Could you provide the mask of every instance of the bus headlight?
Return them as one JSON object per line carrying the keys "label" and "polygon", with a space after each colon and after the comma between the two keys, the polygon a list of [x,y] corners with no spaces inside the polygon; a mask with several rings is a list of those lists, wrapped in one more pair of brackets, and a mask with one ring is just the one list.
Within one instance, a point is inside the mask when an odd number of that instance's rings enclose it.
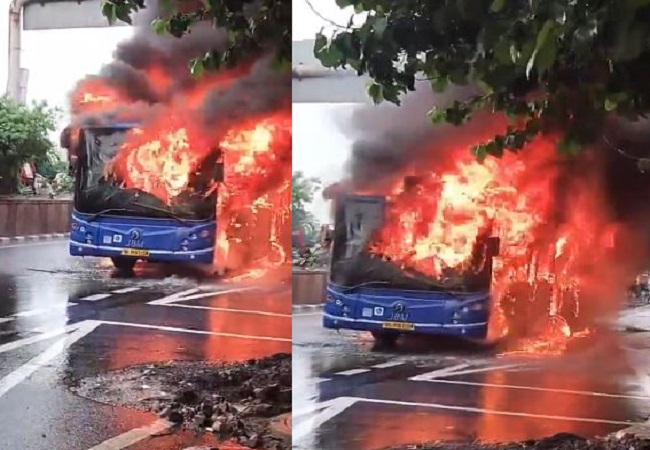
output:
{"label": "bus headlight", "polygon": [[186,238],[181,241],[181,246],[186,247],[189,245],[189,240]]}
{"label": "bus headlight", "polygon": [[87,233],[85,237],[86,243],[91,244],[93,241],[93,237],[91,233]]}
{"label": "bus headlight", "polygon": [[190,234],[189,239],[191,240],[195,240],[197,239],[197,235],[195,233],[191,233],[193,234]]}
{"label": "bus headlight", "polygon": [[206,238],[210,237],[210,231],[208,230],[202,230],[200,234],[201,238]]}

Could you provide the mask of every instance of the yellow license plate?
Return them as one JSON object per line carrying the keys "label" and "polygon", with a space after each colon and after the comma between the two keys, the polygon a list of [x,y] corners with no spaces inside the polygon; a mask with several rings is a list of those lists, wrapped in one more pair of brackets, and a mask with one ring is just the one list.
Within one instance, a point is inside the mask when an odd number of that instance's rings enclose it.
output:
{"label": "yellow license plate", "polygon": [[132,249],[126,249],[122,251],[122,255],[124,256],[143,257],[148,257],[150,253],[148,250]]}
{"label": "yellow license plate", "polygon": [[407,331],[414,331],[415,327],[415,324],[411,323],[399,322],[386,322],[382,324],[382,325],[384,329],[391,329]]}

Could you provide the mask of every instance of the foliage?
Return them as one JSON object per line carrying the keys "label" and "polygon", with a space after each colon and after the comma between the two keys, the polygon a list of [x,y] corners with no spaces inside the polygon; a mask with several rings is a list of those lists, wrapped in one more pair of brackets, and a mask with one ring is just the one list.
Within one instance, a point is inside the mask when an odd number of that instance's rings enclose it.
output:
{"label": "foliage", "polygon": [[[198,76],[205,70],[215,70],[223,66],[231,66],[253,55],[268,51],[275,51],[279,68],[287,70],[291,59],[291,0],[203,0],[199,1],[159,0],[162,17],[154,20],[151,25],[158,34],[168,34],[178,37],[190,32],[192,24],[210,19],[215,27],[227,30],[228,44],[227,48],[223,53],[211,52],[198,59],[192,61],[190,67],[193,74]],[[101,10],[111,25],[118,20],[132,25],[132,15],[145,7],[145,0],[106,0]]]}
{"label": "foliage", "polygon": [[11,100],[5,96],[0,99],[0,191],[5,194],[15,192],[17,185],[17,176],[22,165],[28,161],[36,161],[46,157],[53,148],[53,144],[49,138],[49,133],[55,130],[56,121],[59,111],[51,108],[44,102],[25,105]]}
{"label": "foliage", "polygon": [[602,132],[606,117],[614,114],[635,120],[650,112],[650,84],[645,80],[650,69],[650,0],[370,0],[335,0],[341,8],[352,6],[356,13],[368,12],[364,23],[358,26],[341,27],[329,39],[320,32],[316,38],[314,53],[327,68],[353,67],[360,74],[368,74],[372,79],[367,91],[376,103],[387,101],[399,104],[401,95],[415,89],[416,78],[427,80],[435,92],[443,92],[453,85],[478,87],[481,92],[464,101],[456,101],[443,108],[430,110],[431,121],[459,125],[471,119],[474,112],[483,109],[505,112],[512,120],[511,126],[491,141],[476,146],[473,150],[480,160],[489,155],[501,157],[505,150],[516,152],[540,133],[561,132],[563,136],[558,148],[562,154],[574,155],[586,144],[604,139]]}
{"label": "foliage", "polygon": [[307,209],[307,205],[313,202],[315,194],[320,188],[320,182],[317,178],[307,177],[300,170],[292,173],[292,230],[303,229],[308,234],[314,234],[318,231],[315,230],[316,222],[314,217]]}
{"label": "foliage", "polygon": [[68,162],[64,160],[56,150],[50,149],[45,156],[36,159],[36,164],[40,175],[51,181],[60,173],[66,173],[68,170]]}

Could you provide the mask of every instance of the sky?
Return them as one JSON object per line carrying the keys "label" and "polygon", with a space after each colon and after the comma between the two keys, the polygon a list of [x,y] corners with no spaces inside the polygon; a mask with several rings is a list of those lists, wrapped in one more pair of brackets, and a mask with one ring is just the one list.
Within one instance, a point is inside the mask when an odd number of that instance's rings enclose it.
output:
{"label": "sky", "polygon": [[[339,117],[343,120],[356,106],[348,104],[317,104],[293,104],[293,171],[303,171],[307,176],[320,178],[324,187],[341,179],[352,143],[340,132],[336,123]],[[333,27],[313,12],[306,0],[293,0],[293,25],[292,34],[293,40],[313,39],[316,33],[324,27],[328,30]],[[336,23],[346,25],[352,13],[351,7],[344,10],[339,9],[334,0],[311,0],[311,3],[320,15]],[[329,202],[324,201],[318,194],[310,209],[321,223],[331,223]]]}
{"label": "sky", "polygon": [[[67,96],[77,82],[87,74],[96,73],[103,64],[110,62],[113,51],[119,42],[131,36],[132,30],[128,27],[58,30],[24,31],[22,37],[22,67],[29,70],[29,80],[26,100],[45,100],[52,106],[67,108]],[[10,0],[0,0],[0,92],[6,92],[7,72],[8,22],[8,11]],[[66,126],[67,118],[63,117],[59,124],[60,129]],[[58,131],[54,137],[58,143]]]}

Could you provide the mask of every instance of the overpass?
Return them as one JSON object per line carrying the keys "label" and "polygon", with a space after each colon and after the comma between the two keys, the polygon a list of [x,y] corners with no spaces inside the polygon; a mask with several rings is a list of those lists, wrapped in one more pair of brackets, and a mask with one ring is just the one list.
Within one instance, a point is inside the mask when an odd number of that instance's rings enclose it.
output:
{"label": "overpass", "polygon": [[364,76],[360,77],[352,70],[334,70],[323,67],[313,54],[314,40],[304,40],[292,42],[292,60],[293,64],[292,77],[292,102],[297,103],[370,103],[371,101],[367,95],[366,88],[369,78]]}
{"label": "overpass", "polygon": [[[26,70],[21,69],[21,36],[23,30],[48,30],[78,28],[96,28],[109,26],[107,20],[101,13],[102,0],[11,0],[9,8],[9,27],[7,93],[9,97],[24,102],[28,79],[28,74]],[[114,26],[123,26],[127,24],[119,22]]]}

